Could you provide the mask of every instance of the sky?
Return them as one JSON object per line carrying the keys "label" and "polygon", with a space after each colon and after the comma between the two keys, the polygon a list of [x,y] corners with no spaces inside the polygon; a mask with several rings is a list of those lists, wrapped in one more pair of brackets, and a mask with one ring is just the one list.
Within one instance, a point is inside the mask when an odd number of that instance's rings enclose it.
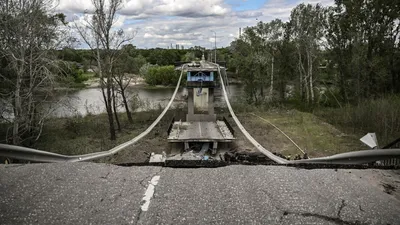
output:
{"label": "sky", "polygon": [[[128,32],[134,32],[135,36],[131,43],[139,48],[166,48],[171,45],[175,48],[176,44],[188,48],[194,46],[200,46],[208,48],[213,48],[216,33],[217,47],[223,47],[228,46],[233,40],[239,36],[239,28],[243,28],[256,25],[260,21],[267,22],[277,18],[286,21],[289,19],[291,10],[297,5],[301,3],[321,4],[325,6],[333,5],[334,0],[219,0],[123,0],[122,7],[118,14],[114,25],[116,29],[122,29]],[[93,7],[90,0],[59,0],[57,11],[61,12],[67,15],[67,20],[71,23],[82,21],[84,11],[90,11]]]}

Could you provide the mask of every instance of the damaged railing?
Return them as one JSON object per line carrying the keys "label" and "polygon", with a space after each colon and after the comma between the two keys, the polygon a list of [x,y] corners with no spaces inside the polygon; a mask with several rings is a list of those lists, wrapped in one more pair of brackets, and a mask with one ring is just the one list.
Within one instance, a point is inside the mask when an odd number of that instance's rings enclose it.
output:
{"label": "damaged railing", "polygon": [[17,159],[30,161],[37,162],[72,162],[87,161],[102,158],[113,155],[129,146],[133,145],[141,139],[150,133],[152,130],[159,122],[164,116],[172,104],[178,91],[184,71],[184,65],[181,68],[181,73],[177,84],[174,92],[168,104],[163,111],[153,123],[143,132],[134,138],[111,149],[107,151],[97,152],[88,154],[80,155],[75,155],[71,156],[48,152],[34,149],[17,146],[2,144],[0,144],[0,156]]}
{"label": "damaged railing", "polygon": [[[250,135],[237,118],[230,104],[222,77],[220,72],[220,68],[217,64],[213,64],[218,67],[218,71],[221,79],[221,86],[223,90],[223,94],[228,108],[231,114],[233,119],[243,134],[259,151],[278,164],[286,165],[295,164],[339,164],[343,165],[362,164],[370,163],[378,161],[396,158],[400,158],[400,149],[379,149],[358,151],[343,153],[325,157],[297,160],[287,160],[273,154],[262,146]],[[142,133],[131,140],[106,151],[82,155],[76,155],[70,156],[54,153],[12,145],[0,144],[0,156],[36,162],[75,162],[92,160],[110,156],[124,149],[129,146],[133,145],[148,134],[160,121],[171,106],[179,88],[183,73],[183,67],[176,87],[172,97],[165,109],[151,125]]]}
{"label": "damaged railing", "polygon": [[235,114],[230,104],[224,83],[219,64],[213,64],[218,67],[218,71],[220,79],[224,97],[228,108],[232,117],[236,124],[244,135],[257,149],[259,151],[265,155],[270,159],[279,164],[341,164],[345,165],[354,164],[363,164],[370,163],[378,161],[396,158],[400,158],[400,149],[382,149],[366,150],[343,153],[330,156],[310,159],[294,160],[287,160],[280,157],[267,150],[250,135],[238,119]]}

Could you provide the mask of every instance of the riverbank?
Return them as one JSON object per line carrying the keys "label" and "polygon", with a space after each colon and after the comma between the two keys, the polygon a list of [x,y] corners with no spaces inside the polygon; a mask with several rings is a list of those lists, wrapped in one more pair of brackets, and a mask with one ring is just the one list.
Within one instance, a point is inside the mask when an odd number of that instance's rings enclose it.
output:
{"label": "riverbank", "polygon": [[[83,117],[61,118],[55,118],[48,121],[44,128],[41,138],[33,147],[39,149],[67,155],[85,154],[95,152],[108,150],[135,137],[146,129],[155,119],[161,111],[157,109],[145,112],[137,112],[133,114],[134,124],[129,124],[125,114],[121,112],[120,117],[122,128],[118,133],[116,142],[109,140],[106,114],[92,115]],[[311,157],[325,156],[343,152],[358,150],[363,148],[356,135],[347,134],[321,120],[311,113],[306,113],[295,110],[275,110],[259,111],[252,112],[271,121],[293,139]],[[100,162],[120,164],[118,163],[144,162],[152,152],[158,153],[167,152],[171,147],[167,141],[167,129],[172,118],[178,119],[185,117],[186,109],[171,109],[150,134],[133,146],[131,146],[111,157],[98,160]],[[272,126],[247,112],[238,112],[237,116],[244,126],[253,137],[268,150],[280,153],[286,156],[294,156],[301,153],[291,142]],[[217,108],[216,113],[220,116],[225,116],[234,129],[237,140],[228,146],[231,150],[244,151],[256,151],[240,131],[225,108]]]}
{"label": "riverbank", "polygon": [[[131,80],[130,78],[129,85],[127,85],[131,87],[134,86],[147,86],[147,85],[143,77],[141,77],[138,75],[130,75]],[[101,87],[100,82],[100,78],[98,77],[91,77],[91,78],[84,82],[83,83],[86,87],[87,88],[97,88]]]}

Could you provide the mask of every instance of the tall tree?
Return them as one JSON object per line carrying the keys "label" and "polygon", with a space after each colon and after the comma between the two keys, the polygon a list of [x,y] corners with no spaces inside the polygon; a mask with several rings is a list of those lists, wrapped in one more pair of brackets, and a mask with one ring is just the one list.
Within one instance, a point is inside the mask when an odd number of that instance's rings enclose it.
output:
{"label": "tall tree", "polygon": [[330,8],[329,15],[329,28],[327,37],[332,62],[337,65],[339,75],[338,80],[342,99],[346,101],[361,101],[364,97],[376,96],[389,90],[395,93],[399,86],[398,82],[399,78],[399,68],[397,63],[399,58],[399,50],[398,45],[399,33],[400,3],[396,1],[372,0],[360,0],[350,1],[336,0],[336,6]]}
{"label": "tall tree", "polygon": [[118,58],[119,50],[123,44],[132,40],[133,35],[126,35],[122,29],[117,30],[113,27],[117,19],[117,13],[120,9],[122,5],[122,0],[92,0],[94,7],[94,13],[86,15],[84,24],[76,24],[77,30],[84,41],[92,50],[97,62],[97,73],[99,74],[101,87],[106,110],[108,116],[110,135],[110,140],[116,140],[116,135],[113,114],[113,96],[112,92],[114,83],[113,76],[114,67]]}
{"label": "tall tree", "polygon": [[13,114],[12,125],[13,123],[11,142],[16,145],[30,145],[40,137],[45,120],[49,113],[40,108],[51,93],[51,88],[55,81],[56,67],[54,51],[53,50],[60,47],[60,41],[58,38],[61,32],[60,27],[64,22],[65,16],[61,14],[49,14],[48,10],[52,5],[52,1],[40,0],[4,0],[0,2],[0,59],[3,65],[0,71],[0,98],[8,105],[12,108]]}
{"label": "tall tree", "polygon": [[297,53],[299,80],[299,90],[303,99],[305,94],[306,102],[311,103],[315,102],[314,86],[316,75],[315,71],[318,70],[318,65],[319,53],[321,48],[320,43],[324,36],[326,24],[326,10],[319,4],[315,5],[307,4],[309,5],[301,4],[291,11],[290,24],[292,37],[296,47]]}

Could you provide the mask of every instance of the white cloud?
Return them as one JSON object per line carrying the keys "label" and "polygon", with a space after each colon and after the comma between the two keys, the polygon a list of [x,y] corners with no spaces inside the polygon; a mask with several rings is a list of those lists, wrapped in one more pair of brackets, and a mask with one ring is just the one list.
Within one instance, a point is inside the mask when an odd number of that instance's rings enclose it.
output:
{"label": "white cloud", "polygon": [[195,0],[125,0],[124,7],[121,11],[122,14],[137,17],[147,17],[160,15],[169,16],[201,17],[204,16],[219,16],[224,15],[229,12],[228,6],[224,4],[223,0],[201,0],[203,1]]}
{"label": "white cloud", "polygon": [[57,8],[58,10],[69,13],[82,13],[88,10],[93,10],[94,7],[93,6],[91,2],[91,0],[60,0],[56,3],[58,3]]}
{"label": "white cloud", "polygon": [[[334,0],[308,0],[295,2],[287,0],[269,0],[261,7],[255,10],[235,11],[223,0],[124,0],[123,7],[120,11],[120,14],[114,25],[119,28],[128,29],[132,32],[137,31],[133,44],[140,48],[163,47],[178,44],[187,47],[198,45],[208,48],[212,48],[214,41],[214,34],[211,30],[217,31],[217,47],[228,46],[238,35],[239,27],[254,26],[257,22],[262,21],[267,22],[277,18],[287,21],[289,19],[291,10],[297,5],[303,2],[315,4],[320,3],[325,6],[332,5]],[[82,13],[86,10],[91,10],[91,0],[60,0],[58,10],[67,14],[67,18],[70,22],[72,16],[78,16],[82,17]]]}

